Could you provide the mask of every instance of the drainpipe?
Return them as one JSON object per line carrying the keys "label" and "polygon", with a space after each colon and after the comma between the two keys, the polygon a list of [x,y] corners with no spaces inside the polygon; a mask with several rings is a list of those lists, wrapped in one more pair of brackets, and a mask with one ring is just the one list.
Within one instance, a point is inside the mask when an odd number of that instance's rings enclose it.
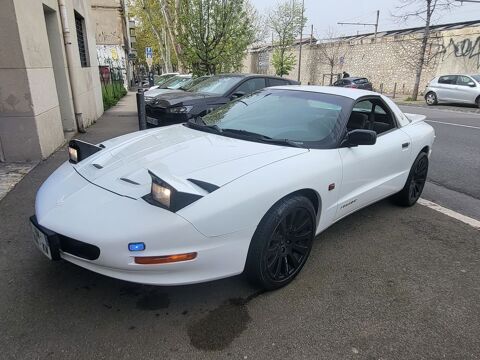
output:
{"label": "drainpipe", "polygon": [[77,128],[80,133],[86,133],[85,128],[83,122],[83,117],[81,112],[79,111],[80,107],[78,103],[77,95],[78,83],[78,77],[75,72],[73,65],[75,63],[74,58],[74,50],[71,39],[71,33],[68,24],[68,20],[67,9],[65,4],[65,0],[58,0],[58,4],[60,12],[61,17],[62,29],[64,38],[64,42],[66,54],[68,72],[71,88],[72,97],[76,123],[77,124]]}

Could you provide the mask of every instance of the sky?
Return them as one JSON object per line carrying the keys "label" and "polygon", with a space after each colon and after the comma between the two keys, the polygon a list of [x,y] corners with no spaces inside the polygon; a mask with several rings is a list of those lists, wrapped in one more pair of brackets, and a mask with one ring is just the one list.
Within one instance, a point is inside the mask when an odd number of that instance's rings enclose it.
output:
{"label": "sky", "polygon": [[[329,28],[332,28],[336,35],[350,35],[360,33],[374,32],[374,26],[361,26],[339,25],[336,22],[352,22],[375,23],[376,17],[376,11],[380,9],[379,31],[397,29],[422,25],[421,20],[411,21],[407,23],[401,22],[391,15],[400,12],[396,7],[400,4],[400,0],[305,0],[305,14],[308,19],[305,27],[304,34],[309,35],[311,31],[311,25],[314,24],[314,35],[318,38],[324,37]],[[479,3],[458,3],[453,10],[444,12],[438,14],[435,23],[440,24],[473,20],[480,20],[480,0]],[[280,1],[286,0],[250,0],[253,5],[257,8],[260,14],[266,14],[270,8],[274,6]]]}

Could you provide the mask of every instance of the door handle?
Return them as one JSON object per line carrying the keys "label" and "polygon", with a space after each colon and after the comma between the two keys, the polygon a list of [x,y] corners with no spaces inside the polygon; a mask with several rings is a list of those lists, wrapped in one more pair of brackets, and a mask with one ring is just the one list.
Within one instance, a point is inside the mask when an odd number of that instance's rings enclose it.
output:
{"label": "door handle", "polygon": [[408,142],[402,144],[402,149],[405,149],[409,147],[410,143]]}

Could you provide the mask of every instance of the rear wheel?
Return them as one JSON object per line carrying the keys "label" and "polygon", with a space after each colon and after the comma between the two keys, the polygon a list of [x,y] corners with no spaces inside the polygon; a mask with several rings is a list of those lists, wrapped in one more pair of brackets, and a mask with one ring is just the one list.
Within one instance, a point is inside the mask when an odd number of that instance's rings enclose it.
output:
{"label": "rear wheel", "polygon": [[438,100],[436,94],[434,92],[430,92],[426,94],[425,98],[427,105],[432,106],[432,105],[436,105],[438,104]]}
{"label": "rear wheel", "polygon": [[415,204],[421,196],[427,177],[429,163],[428,156],[425,152],[421,152],[417,157],[411,169],[405,185],[403,189],[400,192],[393,196],[394,201],[398,204],[402,206],[411,206]]}
{"label": "rear wheel", "polygon": [[316,224],[315,210],[309,199],[299,195],[280,200],[270,209],[261,221],[252,239],[246,263],[245,272],[249,280],[264,289],[271,290],[283,287],[293,280],[303,267],[309,255],[315,234]]}
{"label": "rear wheel", "polygon": [[478,98],[477,96],[476,103],[477,107],[480,108],[480,95]]}

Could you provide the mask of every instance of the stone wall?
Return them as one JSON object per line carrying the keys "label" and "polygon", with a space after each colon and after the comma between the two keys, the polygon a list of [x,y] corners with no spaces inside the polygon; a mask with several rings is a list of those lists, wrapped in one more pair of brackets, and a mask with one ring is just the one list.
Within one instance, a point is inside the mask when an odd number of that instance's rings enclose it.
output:
{"label": "stone wall", "polygon": [[[352,76],[365,76],[372,82],[375,89],[387,93],[393,93],[395,85],[397,94],[410,94],[414,86],[415,74],[415,61],[418,57],[418,51],[420,47],[421,34],[417,31],[409,34],[408,31],[399,34],[391,34],[379,33],[376,39],[372,35],[355,37],[343,39],[339,42],[334,42],[310,45],[303,45],[300,81],[304,84],[329,85],[332,72],[334,82],[344,70]],[[449,73],[478,73],[480,66],[480,24],[472,26],[446,30],[434,31],[427,48],[427,56],[428,62],[424,68],[421,81],[420,92],[424,89],[427,83],[436,76]],[[271,63],[271,46],[249,51],[244,63],[243,72],[274,74],[274,69]],[[287,77],[296,80],[298,71],[298,61],[297,64]],[[334,59],[333,70],[328,63],[328,58]],[[291,49],[298,58],[298,47]]]}

